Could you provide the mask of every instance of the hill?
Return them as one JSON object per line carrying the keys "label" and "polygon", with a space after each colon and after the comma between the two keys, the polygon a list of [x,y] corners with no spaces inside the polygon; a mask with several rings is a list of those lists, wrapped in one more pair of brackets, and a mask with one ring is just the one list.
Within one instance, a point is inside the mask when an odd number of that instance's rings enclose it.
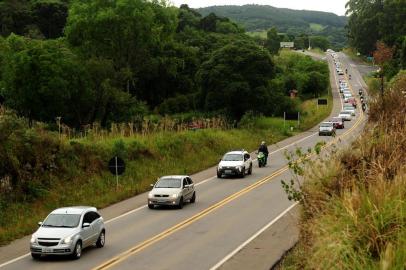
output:
{"label": "hill", "polygon": [[329,38],[330,42],[337,47],[341,47],[345,45],[347,40],[345,26],[347,23],[347,17],[325,12],[301,10],[295,10],[262,5],[246,5],[242,6],[215,6],[197,9],[198,12],[204,16],[214,12],[217,16],[227,17],[242,25],[249,32],[260,32],[268,29],[272,27],[276,27],[281,32],[291,35],[298,35],[302,33],[325,36]]}

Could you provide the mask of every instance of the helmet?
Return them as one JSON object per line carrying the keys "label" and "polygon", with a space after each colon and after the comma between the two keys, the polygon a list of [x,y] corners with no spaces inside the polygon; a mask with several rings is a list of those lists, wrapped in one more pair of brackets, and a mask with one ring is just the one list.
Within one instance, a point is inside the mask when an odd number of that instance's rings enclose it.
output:
{"label": "helmet", "polygon": [[265,145],[265,141],[263,141],[262,140],[261,145]]}

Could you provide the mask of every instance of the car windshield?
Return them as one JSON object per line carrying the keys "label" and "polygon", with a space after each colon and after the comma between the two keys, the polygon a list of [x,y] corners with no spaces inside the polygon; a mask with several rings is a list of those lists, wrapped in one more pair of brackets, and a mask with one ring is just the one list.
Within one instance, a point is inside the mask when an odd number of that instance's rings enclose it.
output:
{"label": "car windshield", "polygon": [[353,110],[355,109],[351,106],[350,108],[350,106],[346,106],[345,108],[344,106],[344,110]]}
{"label": "car windshield", "polygon": [[80,219],[81,215],[77,214],[50,214],[46,220],[44,222],[42,226],[47,227],[62,227],[73,228],[78,226]]}
{"label": "car windshield", "polygon": [[342,111],[341,114],[350,114],[350,112],[346,111]]}
{"label": "car windshield", "polygon": [[181,179],[171,178],[163,178],[165,179],[161,179],[156,183],[155,188],[180,188],[181,186]]}
{"label": "car windshield", "polygon": [[333,118],[332,121],[337,122],[342,122],[342,119],[340,118]]}
{"label": "car windshield", "polygon": [[243,159],[243,155],[239,154],[226,154],[223,158],[222,160],[225,161],[242,161]]}
{"label": "car windshield", "polygon": [[321,127],[332,127],[333,124],[331,123],[323,123],[322,122]]}

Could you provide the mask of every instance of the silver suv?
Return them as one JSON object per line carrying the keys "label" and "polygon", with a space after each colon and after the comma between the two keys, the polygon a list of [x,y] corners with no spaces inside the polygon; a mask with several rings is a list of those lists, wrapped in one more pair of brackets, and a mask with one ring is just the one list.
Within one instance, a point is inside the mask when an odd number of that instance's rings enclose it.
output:
{"label": "silver suv", "polygon": [[103,247],[105,243],[105,228],[103,219],[94,207],[81,206],[73,207],[60,208],[51,212],[44,221],[37,224],[41,227],[32,235],[30,243],[31,256],[35,259],[39,259],[43,255],[69,255],[74,259],[79,259],[82,253],[82,249],[90,246],[95,245],[99,248]]}
{"label": "silver suv", "polygon": [[177,206],[179,209],[183,208],[184,202],[188,201],[191,203],[195,203],[196,197],[196,193],[193,181],[189,176],[185,175],[176,175],[174,176],[165,176],[160,178],[156,183],[151,185],[153,189],[149,192],[148,197],[148,206],[151,210],[157,205]]}
{"label": "silver suv", "polygon": [[236,151],[232,151],[225,154],[220,161],[217,168],[217,177],[220,178],[224,175],[235,175],[243,177],[247,174],[252,174],[252,160],[250,155],[247,151],[243,150],[238,150]]}

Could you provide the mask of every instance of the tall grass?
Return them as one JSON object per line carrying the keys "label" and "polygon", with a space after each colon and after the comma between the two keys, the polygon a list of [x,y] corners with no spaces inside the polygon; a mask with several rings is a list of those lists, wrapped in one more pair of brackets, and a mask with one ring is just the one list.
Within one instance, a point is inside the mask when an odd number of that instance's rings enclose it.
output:
{"label": "tall grass", "polygon": [[385,94],[384,99],[371,103],[369,122],[362,136],[347,149],[329,159],[317,162],[307,171],[303,191],[307,199],[302,215],[300,240],[297,246],[282,262],[279,269],[406,269],[406,103],[406,73],[401,73],[391,82],[389,90]]}
{"label": "tall grass", "polygon": [[[157,177],[168,174],[191,174],[214,165],[225,152],[235,148],[256,149],[260,141],[264,140],[269,144],[275,143],[302,130],[309,128],[325,118],[331,112],[326,108],[317,110],[315,100],[303,103],[302,111],[310,110],[302,115],[303,124],[298,128],[295,121],[284,121],[280,118],[256,117],[248,120],[249,126],[231,129],[222,118],[194,119],[203,122],[200,129],[194,129],[184,122],[180,121],[180,129],[174,128],[175,120],[168,118],[149,120],[149,126],[155,122],[156,127],[144,132],[128,124],[115,125],[111,130],[103,130],[97,125],[92,126],[81,136],[66,135],[63,131],[61,136],[56,132],[49,132],[43,124],[37,122],[31,129],[25,119],[19,118],[12,113],[3,109],[0,112],[0,184],[0,245],[5,244],[16,238],[29,234],[36,228],[37,222],[45,217],[54,208],[69,205],[93,205],[100,208],[141,193],[147,191]],[[118,189],[115,178],[107,171],[107,162],[115,155],[120,155],[126,162],[126,173],[119,178]]]}

